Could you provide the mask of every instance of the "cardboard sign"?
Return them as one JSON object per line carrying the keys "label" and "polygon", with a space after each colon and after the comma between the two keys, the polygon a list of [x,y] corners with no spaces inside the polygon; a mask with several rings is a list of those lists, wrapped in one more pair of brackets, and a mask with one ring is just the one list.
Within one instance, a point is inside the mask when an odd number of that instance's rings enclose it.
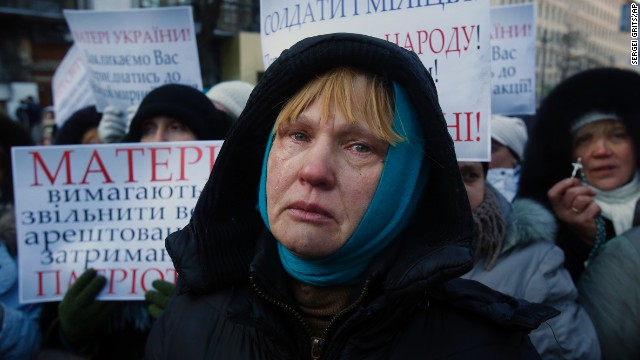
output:
{"label": "cardboard sign", "polygon": [[281,52],[303,38],[321,34],[341,32],[360,33],[383,39],[415,52],[430,72],[436,84],[440,104],[456,147],[457,158],[462,161],[488,161],[490,157],[490,131],[489,126],[491,99],[490,61],[491,57],[489,37],[490,21],[490,5],[488,0],[462,1],[379,1],[361,0],[330,2],[302,2],[291,0],[261,0],[261,36],[264,63],[266,68],[278,57]]}
{"label": "cardboard sign", "polygon": [[222,145],[222,141],[190,141],[163,143],[133,143],[96,145],[16,147],[12,148],[16,219],[17,223],[20,301],[26,303],[60,300],[71,285],[86,268],[94,268],[107,277],[108,284],[99,298],[114,300],[141,300],[154,279],[162,279],[175,282],[176,273],[163,244],[167,236],[188,224],[192,210],[207,179]]}
{"label": "cardboard sign", "polygon": [[95,104],[95,100],[88,80],[88,76],[84,58],[79,52],[77,46],[73,45],[69,50],[57,68],[53,76],[52,83],[52,91],[57,127],[61,128],[64,123],[74,112],[87,106]]}
{"label": "cardboard sign", "polygon": [[64,14],[71,31],[75,44],[84,58],[89,74],[89,80],[98,111],[102,112],[108,104],[124,111],[131,105],[137,105],[151,89],[169,83],[178,83],[192,86],[199,90],[203,89],[191,7],[163,7],[156,8],[109,11],[81,10],[64,10]]}
{"label": "cardboard sign", "polygon": [[491,35],[491,48],[492,60],[491,64],[492,76],[492,113],[506,115],[529,114],[536,114],[536,65],[536,3],[531,3],[517,5],[513,5],[491,8],[491,15],[492,26]]}

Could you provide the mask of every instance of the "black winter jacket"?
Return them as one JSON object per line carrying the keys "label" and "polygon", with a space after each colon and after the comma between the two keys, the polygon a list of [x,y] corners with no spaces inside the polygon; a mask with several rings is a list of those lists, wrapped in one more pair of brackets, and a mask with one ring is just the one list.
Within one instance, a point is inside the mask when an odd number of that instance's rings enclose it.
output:
{"label": "black winter jacket", "polygon": [[[147,343],[146,358],[151,359],[308,359],[367,359],[371,358],[398,359],[533,359],[539,358],[527,336],[528,331],[558,312],[545,306],[519,301],[488,289],[477,282],[455,279],[472,267],[471,240],[473,225],[467,197],[459,174],[452,142],[439,106],[433,81],[416,55],[391,43],[366,36],[350,34],[332,34],[305,39],[286,51],[270,66],[253,92],[244,111],[230,131],[188,226],[167,238],[166,246],[179,274],[178,293],[155,324]],[[264,226],[256,210],[261,163],[270,131],[283,103],[311,77],[337,66],[350,66],[380,74],[404,86],[422,119],[427,141],[423,158],[430,166],[428,183],[411,221],[392,244],[374,259],[364,273],[349,307],[335,317],[321,338],[313,338],[291,296],[288,278],[278,258],[276,241]]]}

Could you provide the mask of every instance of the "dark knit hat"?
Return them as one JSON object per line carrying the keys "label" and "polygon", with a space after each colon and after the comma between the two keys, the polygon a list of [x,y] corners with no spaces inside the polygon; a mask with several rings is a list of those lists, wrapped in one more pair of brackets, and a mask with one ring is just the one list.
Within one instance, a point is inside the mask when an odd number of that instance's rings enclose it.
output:
{"label": "dark knit hat", "polygon": [[187,126],[196,136],[200,140],[219,140],[224,138],[231,124],[225,113],[215,108],[206,95],[192,87],[180,84],[167,84],[154,89],[146,95],[140,104],[131,122],[125,141],[130,142],[139,142],[142,135],[142,125],[145,120],[159,116],[164,116],[176,119]]}
{"label": "dark knit hat", "polygon": [[54,145],[64,145],[81,144],[83,136],[91,129],[97,128],[101,120],[102,114],[98,112],[94,104],[80,109],[75,112],[65,121],[60,129],[56,132],[56,136],[53,142]]}

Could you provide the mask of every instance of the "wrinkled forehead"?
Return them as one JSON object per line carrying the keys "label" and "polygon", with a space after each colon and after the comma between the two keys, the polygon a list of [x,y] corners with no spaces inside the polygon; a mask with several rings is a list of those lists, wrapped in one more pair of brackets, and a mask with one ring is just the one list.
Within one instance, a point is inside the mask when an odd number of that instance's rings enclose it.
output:
{"label": "wrinkled forehead", "polygon": [[298,121],[300,115],[312,105],[318,110],[320,123],[325,123],[334,117],[336,112],[340,112],[348,124],[358,124],[369,129],[379,138],[392,143],[401,139],[392,129],[393,119],[393,89],[387,86],[383,78],[348,68],[336,68],[324,74],[315,77],[298,90],[284,105],[278,116],[274,129],[277,133],[283,124]]}

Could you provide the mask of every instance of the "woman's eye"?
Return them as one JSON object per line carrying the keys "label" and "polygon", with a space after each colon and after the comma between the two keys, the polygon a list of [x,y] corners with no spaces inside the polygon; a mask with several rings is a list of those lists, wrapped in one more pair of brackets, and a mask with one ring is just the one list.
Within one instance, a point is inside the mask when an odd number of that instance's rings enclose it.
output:
{"label": "woman's eye", "polygon": [[300,132],[296,132],[291,135],[294,140],[299,141],[305,141],[308,139],[306,135]]}
{"label": "woman's eye", "polygon": [[620,131],[613,133],[612,137],[616,139],[625,139],[629,136],[628,135],[626,131]]}
{"label": "woman's eye", "polygon": [[170,129],[177,132],[181,131],[185,128],[184,127],[181,123],[173,123],[175,124],[171,124]]}
{"label": "woman's eye", "polygon": [[475,181],[475,180],[479,178],[479,174],[477,174],[473,172],[462,172],[461,174],[464,182],[466,183]]}
{"label": "woman's eye", "polygon": [[591,137],[587,136],[582,136],[577,138],[576,138],[574,142],[574,147],[579,147],[588,143],[591,139]]}
{"label": "woman's eye", "polygon": [[154,127],[150,124],[145,124],[141,127],[142,133],[143,134],[148,134],[153,132],[154,131]]}
{"label": "woman's eye", "polygon": [[360,153],[367,153],[371,151],[371,150],[368,146],[361,144],[356,144],[351,147],[357,152]]}

